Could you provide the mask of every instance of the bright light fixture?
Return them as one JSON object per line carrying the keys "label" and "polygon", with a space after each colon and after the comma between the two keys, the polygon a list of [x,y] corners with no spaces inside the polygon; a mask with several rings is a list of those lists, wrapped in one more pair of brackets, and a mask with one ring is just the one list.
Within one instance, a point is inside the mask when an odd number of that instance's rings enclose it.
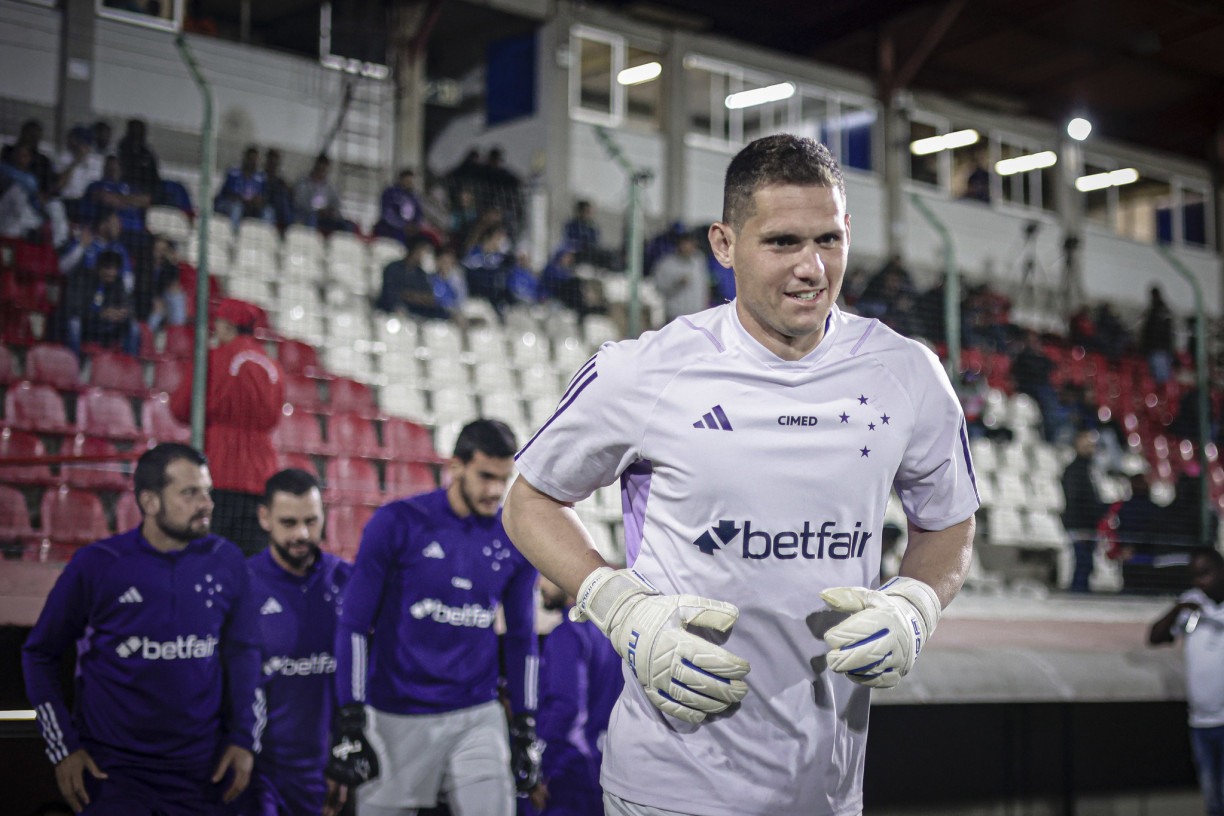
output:
{"label": "bright light fixture", "polygon": [[621,70],[617,75],[617,82],[622,85],[633,85],[645,83],[656,79],[661,75],[662,67],[660,62],[654,61]]}
{"label": "bright light fixture", "polygon": [[1085,192],[1094,191],[1136,182],[1140,177],[1138,171],[1132,167],[1118,170],[1082,176],[1076,179],[1075,184],[1078,191]]}
{"label": "bright light fixture", "polygon": [[1068,136],[1078,141],[1083,141],[1089,136],[1092,130],[1092,123],[1086,119],[1081,117],[1077,117],[1070,120],[1067,125],[1066,130]]}
{"label": "bright light fixture", "polygon": [[36,715],[34,710],[0,710],[0,721],[31,721],[36,719]]}
{"label": "bright light fixture", "polygon": [[980,139],[980,135],[975,129],[966,129],[942,135],[934,136],[916,140],[910,144],[911,152],[915,155],[926,155],[943,151],[967,146],[977,143]]}
{"label": "bright light fixture", "polygon": [[1010,175],[1053,166],[1057,161],[1057,154],[1053,151],[1043,151],[1037,153],[1024,155],[999,161],[995,166],[996,172],[1001,175]]}
{"label": "bright light fixture", "polygon": [[797,86],[790,82],[784,82],[773,85],[743,91],[728,95],[725,99],[725,107],[729,109],[740,109],[787,99],[794,95]]}

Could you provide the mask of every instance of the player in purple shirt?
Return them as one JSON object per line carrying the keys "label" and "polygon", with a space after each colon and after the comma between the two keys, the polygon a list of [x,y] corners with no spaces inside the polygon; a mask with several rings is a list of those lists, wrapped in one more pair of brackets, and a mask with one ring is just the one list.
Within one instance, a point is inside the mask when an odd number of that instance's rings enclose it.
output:
{"label": "player in purple shirt", "polygon": [[[334,724],[328,777],[357,788],[359,816],[386,816],[435,805],[440,791],[445,791],[455,816],[509,816],[514,810],[514,785],[525,791],[538,782],[538,744],[535,738],[537,647],[534,626],[534,590],[537,573],[510,543],[502,527],[500,505],[513,470],[514,435],[504,423],[483,418],[462,428],[450,466],[451,483],[447,488],[385,505],[368,522],[342,608],[336,645],[339,709]],[[505,615],[505,675],[513,716],[509,746],[504,712],[498,701],[499,651],[494,625],[499,606]]]}
{"label": "player in purple shirt", "polygon": [[269,547],[248,560],[254,602],[258,607],[263,643],[263,690],[267,703],[268,720],[250,789],[242,797],[237,810],[245,816],[332,816],[344,802],[347,790],[323,777],[328,754],[328,727],[333,709],[335,660],[332,655],[342,594],[352,567],[334,555],[319,550],[325,515],[316,477],[302,470],[288,468],[269,477],[259,509],[259,523],[269,535]]}
{"label": "player in purple shirt", "polygon": [[[209,534],[211,479],[204,456],[186,445],[162,444],[142,455],[133,478],[143,520],[140,527],[80,549],[56,583],[22,651],[27,694],[35,709],[60,790],[75,811],[97,816],[167,816],[217,814],[248,785],[265,709],[257,686],[259,675],[258,617],[241,552],[233,543]],[[57,678],[61,655],[70,648],[77,650],[75,710],[70,716]]]}
{"label": "player in purple shirt", "polygon": [[541,661],[541,700],[538,715],[538,735],[546,744],[542,759],[541,784],[532,791],[532,800],[543,816],[601,816],[604,812],[601,786],[599,780],[604,744],[611,712],[624,686],[621,658],[606,638],[591,621],[573,622],[567,614],[574,600],[550,581],[541,577],[540,584],[544,609],[563,612],[561,622],[545,639]]}

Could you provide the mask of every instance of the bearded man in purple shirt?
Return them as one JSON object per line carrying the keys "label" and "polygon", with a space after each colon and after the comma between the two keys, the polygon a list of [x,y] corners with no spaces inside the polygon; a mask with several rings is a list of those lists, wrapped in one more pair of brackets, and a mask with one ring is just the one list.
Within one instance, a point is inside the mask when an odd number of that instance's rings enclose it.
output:
{"label": "bearded man in purple shirt", "polygon": [[[211,477],[204,456],[189,446],[167,443],[147,451],[138,461],[133,480],[143,520],[140,527],[81,548],[58,579],[22,651],[26,690],[37,715],[60,790],[75,811],[96,816],[215,816],[247,786],[262,730],[264,705],[257,687],[259,672],[258,610],[254,606],[243,556],[234,543],[209,534]],[[60,656],[69,648],[77,651],[75,709],[70,715],[58,679]]]}

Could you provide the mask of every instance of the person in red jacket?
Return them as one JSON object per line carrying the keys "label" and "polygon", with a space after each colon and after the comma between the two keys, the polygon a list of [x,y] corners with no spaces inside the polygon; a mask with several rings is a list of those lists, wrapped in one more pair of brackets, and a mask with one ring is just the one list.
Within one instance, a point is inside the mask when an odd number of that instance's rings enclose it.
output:
{"label": "person in red jacket", "polygon": [[[212,532],[236,543],[249,556],[264,549],[267,538],[258,522],[258,506],[266,479],[278,470],[277,456],[272,443],[272,434],[280,419],[285,398],[283,371],[252,335],[261,312],[253,305],[232,299],[223,299],[216,309],[213,333],[217,343],[209,353],[205,422],[205,451],[211,465],[214,486]],[[171,400],[172,411],[180,421],[190,422],[192,373],[189,368]]]}

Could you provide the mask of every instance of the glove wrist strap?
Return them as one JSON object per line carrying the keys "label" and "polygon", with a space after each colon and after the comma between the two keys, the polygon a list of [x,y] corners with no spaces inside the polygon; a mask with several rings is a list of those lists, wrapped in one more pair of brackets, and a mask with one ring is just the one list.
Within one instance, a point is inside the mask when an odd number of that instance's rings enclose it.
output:
{"label": "glove wrist strap", "polygon": [[939,598],[934,589],[927,584],[917,579],[905,577],[896,577],[880,587],[880,591],[890,595],[901,597],[910,603],[917,611],[925,627],[925,634],[929,637],[934,631],[942,613],[942,608]]}
{"label": "glove wrist strap", "polygon": [[592,572],[579,587],[576,603],[570,614],[572,621],[592,620],[603,633],[608,634],[619,610],[628,599],[635,595],[656,595],[660,593],[631,570],[615,570],[610,567],[601,567]]}

